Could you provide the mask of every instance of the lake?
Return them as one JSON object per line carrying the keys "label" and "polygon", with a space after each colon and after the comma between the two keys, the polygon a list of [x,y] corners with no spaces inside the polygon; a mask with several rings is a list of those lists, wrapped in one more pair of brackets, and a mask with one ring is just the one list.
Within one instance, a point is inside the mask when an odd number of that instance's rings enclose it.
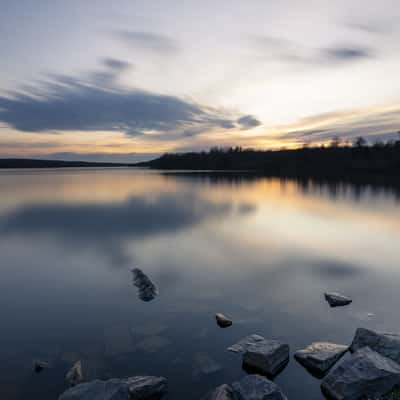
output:
{"label": "lake", "polygon": [[[76,360],[83,360],[84,373],[91,379],[145,374],[166,376],[169,380],[169,399],[199,399],[212,387],[233,381],[245,375],[239,355],[228,352],[226,348],[244,336],[254,333],[288,343],[291,350],[290,363],[275,379],[289,399],[322,399],[319,380],[311,375],[292,358],[293,352],[315,341],[349,344],[358,326],[400,332],[399,306],[400,302],[400,192],[394,188],[338,183],[322,183],[217,173],[177,173],[131,169],[62,169],[58,170],[0,170],[0,314],[1,318],[0,375],[1,399],[54,399],[67,388],[64,375]],[[133,284],[131,270],[140,267],[159,286],[159,296],[149,303],[141,301]],[[354,302],[347,307],[330,308],[322,296],[327,289],[352,296]],[[233,326],[223,330],[215,324],[215,312],[222,312],[234,320]],[[37,374],[33,371],[32,360],[45,360],[51,367]]]}

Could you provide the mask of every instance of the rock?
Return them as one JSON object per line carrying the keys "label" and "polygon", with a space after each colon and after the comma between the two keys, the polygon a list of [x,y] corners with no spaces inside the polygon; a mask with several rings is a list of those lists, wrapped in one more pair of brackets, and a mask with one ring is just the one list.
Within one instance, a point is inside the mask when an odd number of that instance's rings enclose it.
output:
{"label": "rock", "polygon": [[238,400],[287,400],[286,396],[282,392],[278,385],[277,385],[266,378],[258,375],[248,375],[239,381],[235,382],[231,385],[236,396]]}
{"label": "rock", "polygon": [[232,321],[229,319],[224,315],[220,313],[217,313],[215,316],[217,324],[222,328],[224,328],[228,327],[232,325]]}
{"label": "rock", "polygon": [[98,380],[80,384],[69,389],[62,394],[58,400],[159,400],[163,396],[167,389],[167,381],[164,377],[141,376],[137,376],[125,379],[110,379],[106,381]]}
{"label": "rock", "polygon": [[220,371],[224,368],[219,364],[216,361],[206,354],[201,353],[197,353],[196,355],[195,353],[194,359],[195,369],[199,372],[204,375],[207,375],[215,373]]}
{"label": "rock", "polygon": [[333,307],[344,306],[349,304],[353,301],[350,298],[339,293],[333,292],[326,292],[324,295],[326,300],[332,308]]}
{"label": "rock", "polygon": [[367,347],[358,350],[349,358],[345,360],[332,370],[328,374],[323,380],[321,386],[322,391],[330,398],[334,400],[357,400],[363,398],[370,398],[374,399],[387,393],[399,383],[400,379],[400,366],[390,359],[383,356]]}
{"label": "rock", "polygon": [[137,376],[135,377],[131,377],[126,380],[129,390],[130,400],[145,400],[149,399],[154,400],[160,399],[165,393],[167,390],[167,382],[166,378],[162,377],[144,376]]}
{"label": "rock", "polygon": [[346,352],[348,350],[348,346],[324,342],[315,342],[305,348],[305,349],[296,351],[294,355],[295,359],[302,365],[306,368],[310,370],[319,374],[323,374],[329,370]]}
{"label": "rock", "polygon": [[141,270],[137,268],[132,269],[133,277],[133,283],[139,290],[138,297],[143,301],[148,302],[152,300],[157,296],[159,292],[157,287],[153,281]]}
{"label": "rock", "polygon": [[392,333],[387,333],[379,332],[363,328],[358,328],[356,332],[355,336],[350,347],[350,351],[354,352],[361,348],[367,346],[378,353],[395,361],[400,364],[400,335]]}
{"label": "rock", "polygon": [[266,340],[261,336],[256,334],[252,334],[242,339],[233,345],[232,344],[229,348],[228,346],[228,351],[234,352],[237,353],[244,353],[247,349],[250,346],[261,341]]}
{"label": "rock", "polygon": [[289,346],[278,341],[274,340],[267,340],[265,339],[248,346],[243,356],[243,362],[247,368],[249,367],[266,375],[273,376],[277,374],[287,363],[289,359]]}
{"label": "rock", "polygon": [[237,400],[237,398],[231,386],[226,384],[223,384],[212,391],[202,398],[202,400]]}
{"label": "rock", "polygon": [[66,376],[66,381],[72,386],[74,386],[82,382],[83,380],[82,364],[80,360],[75,363],[67,373]]}
{"label": "rock", "polygon": [[39,373],[44,369],[46,369],[50,367],[49,363],[45,361],[37,360],[36,359],[33,363],[34,372]]}

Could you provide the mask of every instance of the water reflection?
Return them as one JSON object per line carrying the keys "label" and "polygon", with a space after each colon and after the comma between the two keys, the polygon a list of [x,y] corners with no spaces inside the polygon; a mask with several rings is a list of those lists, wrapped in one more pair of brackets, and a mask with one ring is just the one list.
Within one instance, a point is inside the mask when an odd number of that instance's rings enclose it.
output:
{"label": "water reflection", "polygon": [[[54,398],[66,388],[65,373],[79,359],[89,378],[143,374],[169,376],[171,399],[199,398],[215,385],[236,380],[244,375],[240,359],[231,355],[225,348],[252,333],[289,343],[292,352],[315,341],[349,343],[358,325],[389,331],[400,331],[396,306],[400,299],[398,288],[400,254],[397,250],[400,233],[399,195],[396,188],[315,181],[273,179],[245,174],[172,174],[124,169],[109,170],[0,172],[0,252],[2,256],[0,274],[0,314],[2,318],[2,345],[0,349],[0,391],[6,399]],[[321,399],[318,380],[291,360],[276,379],[290,399]],[[140,267],[160,288],[160,295],[148,303],[141,302],[131,282],[132,267]],[[351,295],[354,301],[347,309],[330,310],[323,298],[324,291],[339,291]],[[215,312],[223,312],[235,321],[230,328],[222,330],[215,325]],[[37,375],[32,374],[32,359],[49,361],[53,367]]]}

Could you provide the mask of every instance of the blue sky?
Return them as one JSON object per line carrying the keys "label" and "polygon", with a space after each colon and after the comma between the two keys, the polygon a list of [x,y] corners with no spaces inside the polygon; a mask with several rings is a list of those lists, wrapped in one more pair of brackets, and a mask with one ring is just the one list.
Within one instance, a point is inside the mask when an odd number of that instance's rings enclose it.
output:
{"label": "blue sky", "polygon": [[400,28],[397,22],[400,17],[400,2],[392,0],[369,2],[358,0],[329,0],[177,1],[33,0],[2,0],[0,20],[0,156],[39,157],[82,159],[132,160],[149,158],[166,151],[198,150],[217,145],[268,148],[295,147],[305,143],[323,143],[335,136],[350,140],[361,134],[371,141],[393,138],[400,127]]}

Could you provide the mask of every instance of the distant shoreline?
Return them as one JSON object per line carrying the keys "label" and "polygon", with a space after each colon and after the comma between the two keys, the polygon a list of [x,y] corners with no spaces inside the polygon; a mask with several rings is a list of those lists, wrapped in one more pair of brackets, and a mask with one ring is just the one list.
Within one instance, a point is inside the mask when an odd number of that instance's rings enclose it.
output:
{"label": "distant shoreline", "polygon": [[93,162],[77,161],[48,160],[39,159],[7,158],[5,159],[0,159],[0,169],[26,169],[41,168],[45,169],[54,168],[54,169],[61,168],[90,168],[101,167],[105,168],[118,167],[131,167],[133,164],[123,163]]}

